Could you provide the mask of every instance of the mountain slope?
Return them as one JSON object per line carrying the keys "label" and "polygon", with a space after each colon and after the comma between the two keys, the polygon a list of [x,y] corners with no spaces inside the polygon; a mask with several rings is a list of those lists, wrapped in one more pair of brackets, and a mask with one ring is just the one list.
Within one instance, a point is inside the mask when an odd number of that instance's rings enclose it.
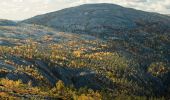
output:
{"label": "mountain slope", "polygon": [[[95,64],[91,63],[87,63],[90,65],[85,65],[85,62],[88,62],[88,57],[90,57],[93,50],[97,48],[101,50],[103,49],[99,46],[106,43],[94,37],[86,35],[78,35],[69,33],[65,33],[57,31],[51,28],[37,25],[25,24],[21,24],[14,26],[0,26],[0,97],[10,97],[21,98],[19,97],[28,98],[38,98],[42,99],[49,98],[73,98],[73,94],[75,97],[77,93],[79,88],[85,88],[89,89],[90,88],[94,90],[100,90],[105,87],[113,89],[113,83],[104,75],[98,74],[94,68]],[[55,86],[58,81],[62,80],[62,85],[67,90],[60,90],[66,93],[61,95],[59,90],[55,90]],[[87,55],[80,59],[79,56],[81,52],[87,52]],[[112,84],[110,87],[106,82],[101,82],[101,77]],[[28,87],[25,91],[24,87]],[[101,45],[95,45],[99,43]],[[89,67],[93,65],[94,67]]]}
{"label": "mountain slope", "polygon": [[[85,4],[87,5],[83,5],[75,7],[69,8],[54,12],[46,14],[33,17],[22,22],[43,25],[55,28],[61,31],[71,32],[76,33],[95,33],[95,35],[100,33],[103,34],[111,34],[115,32],[117,30],[127,30],[139,28],[150,28],[149,30],[162,32],[169,31],[170,27],[169,22],[170,24],[170,18],[164,15],[162,15],[155,13],[150,13],[132,9],[122,7],[117,5],[111,4]],[[158,30],[153,30],[156,29]]]}
{"label": "mountain slope", "polygon": [[170,37],[170,20],[169,16],[167,16],[155,13],[151,13],[132,9],[122,7],[117,5],[111,4],[88,4],[70,8],[69,8],[54,12],[46,14],[33,17],[22,22],[36,24],[38,24],[47,26],[52,27],[60,31],[63,31],[77,33],[86,33],[105,40],[110,42],[110,46],[109,50],[117,51],[119,52],[123,52],[125,56],[134,58],[138,60],[143,67],[147,68],[152,62],[157,61],[163,61],[165,62],[170,61],[169,54],[169,49],[170,45],[169,41]]}
{"label": "mountain slope", "polygon": [[[67,9],[35,17],[16,24],[18,25],[12,26],[0,25],[0,97],[11,97],[17,99],[19,98],[24,99],[62,99],[66,100],[70,99],[77,100],[88,99],[101,100],[124,100],[128,99],[133,100],[154,100],[168,100],[170,92],[170,46],[169,17],[162,15],[153,13],[149,13],[126,8],[111,4],[94,4],[90,5],[84,5]],[[26,24],[22,22],[31,23],[33,24]],[[86,34],[80,34],[82,33],[88,33]]]}
{"label": "mountain slope", "polygon": [[[1,34],[0,43],[0,88],[4,94],[0,93],[0,98],[5,96],[9,97],[10,96],[18,98],[38,98],[42,99],[49,98],[47,99],[58,98],[71,98],[85,94],[85,96],[91,96],[94,98],[101,98],[100,95],[101,95],[103,99],[115,98],[125,96],[124,98],[142,98],[142,96],[149,96],[147,97],[157,96],[161,97],[164,96],[168,99],[169,83],[169,76],[170,70],[166,62],[159,63],[152,63],[146,71],[140,64],[141,62],[134,58],[131,53],[127,53],[127,51],[123,50],[121,42],[116,40],[111,42],[111,44],[108,42],[89,35],[81,34],[76,34],[59,32],[51,28],[38,25],[24,24],[20,24],[16,26],[0,26],[0,36]],[[112,47],[112,42],[114,45],[114,42],[119,42],[115,44],[118,49]],[[62,89],[57,89],[58,84],[62,85]],[[133,56],[135,57],[139,55]]]}

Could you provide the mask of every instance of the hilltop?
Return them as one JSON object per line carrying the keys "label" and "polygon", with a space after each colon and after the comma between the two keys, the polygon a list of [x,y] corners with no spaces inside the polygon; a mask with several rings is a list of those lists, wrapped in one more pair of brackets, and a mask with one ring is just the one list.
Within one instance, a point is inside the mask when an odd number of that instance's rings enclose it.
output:
{"label": "hilltop", "polygon": [[61,31],[77,33],[84,33],[96,35],[103,35],[100,37],[107,35],[111,36],[117,32],[125,32],[131,30],[145,30],[145,32],[151,31],[154,32],[169,32],[170,27],[169,22],[170,24],[170,18],[167,16],[156,13],[151,13],[133,9],[129,8],[125,8],[114,4],[84,4],[86,5],[82,5],[75,7],[69,8],[54,12],[48,13],[43,15],[39,15],[29,19],[22,21],[27,23],[43,25],[55,28],[56,29]]}

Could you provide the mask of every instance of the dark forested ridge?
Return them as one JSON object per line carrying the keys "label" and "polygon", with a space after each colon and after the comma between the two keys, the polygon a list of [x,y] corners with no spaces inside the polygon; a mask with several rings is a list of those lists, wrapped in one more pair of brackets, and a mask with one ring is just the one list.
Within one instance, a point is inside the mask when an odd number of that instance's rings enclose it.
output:
{"label": "dark forested ridge", "polygon": [[2,19],[0,19],[0,26],[15,26],[16,24],[16,22],[8,20]]}
{"label": "dark forested ridge", "polygon": [[50,100],[61,99],[66,100],[70,99],[77,100],[143,100],[168,100],[170,92],[170,17],[155,13],[151,13],[122,7],[117,5],[109,4],[88,4],[65,9],[59,11],[37,16],[17,23],[9,20],[0,20],[0,98],[7,99],[7,98],[14,99],[45,99]]}

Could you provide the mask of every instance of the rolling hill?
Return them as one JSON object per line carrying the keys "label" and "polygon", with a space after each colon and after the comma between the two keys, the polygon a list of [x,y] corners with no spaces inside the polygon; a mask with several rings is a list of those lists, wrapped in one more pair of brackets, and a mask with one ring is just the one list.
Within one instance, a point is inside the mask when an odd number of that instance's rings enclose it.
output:
{"label": "rolling hill", "polygon": [[75,7],[69,8],[54,12],[36,16],[32,18],[22,21],[22,22],[26,23],[42,25],[50,27],[60,31],[76,33],[80,34],[82,33],[91,35],[96,37],[110,42],[110,46],[109,50],[115,51],[119,52],[124,53],[124,56],[131,57],[139,61],[141,65],[145,68],[150,64],[157,61],[170,62],[170,55],[169,51],[170,47],[169,45],[170,35],[170,16],[163,15],[156,13],[151,13],[133,9],[129,8],[125,8],[118,5],[110,4],[86,4]]}
{"label": "rolling hill", "polygon": [[48,13],[43,15],[39,15],[29,19],[22,21],[27,23],[43,25],[55,28],[61,31],[71,32],[76,33],[82,33],[95,34],[93,35],[100,34],[104,35],[111,34],[112,34],[118,31],[122,31],[125,32],[129,30],[132,30],[142,28],[147,29],[147,31],[157,32],[164,32],[168,31],[169,32],[170,27],[169,22],[170,24],[170,18],[167,16],[155,13],[150,13],[133,9],[129,8],[125,8],[117,5],[111,4],[87,4],[79,6],[61,10],[59,11]]}
{"label": "rolling hill", "polygon": [[39,15],[29,19],[13,24],[9,24],[14,21],[10,21],[4,22],[2,19],[0,26],[0,98],[5,99],[9,98],[14,99],[30,99],[57,100],[55,99],[64,100],[114,100],[124,100],[128,99],[133,100],[168,100],[170,91],[170,24],[169,26],[170,18],[167,16],[155,13],[151,13],[123,7],[111,4],[88,4],[70,8],[42,15]]}

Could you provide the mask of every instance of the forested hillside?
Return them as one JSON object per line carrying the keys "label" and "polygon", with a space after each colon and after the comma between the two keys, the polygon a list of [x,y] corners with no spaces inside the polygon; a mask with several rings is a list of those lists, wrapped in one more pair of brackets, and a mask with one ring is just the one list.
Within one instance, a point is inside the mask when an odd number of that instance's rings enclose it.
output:
{"label": "forested hillside", "polygon": [[23,99],[62,100],[141,100],[168,100],[170,92],[170,24],[169,26],[170,19],[168,16],[140,11],[110,4],[94,4],[92,5],[84,5],[76,7],[64,9],[59,11],[37,16],[30,19],[19,22],[15,22],[7,20],[0,20],[0,99]]}

